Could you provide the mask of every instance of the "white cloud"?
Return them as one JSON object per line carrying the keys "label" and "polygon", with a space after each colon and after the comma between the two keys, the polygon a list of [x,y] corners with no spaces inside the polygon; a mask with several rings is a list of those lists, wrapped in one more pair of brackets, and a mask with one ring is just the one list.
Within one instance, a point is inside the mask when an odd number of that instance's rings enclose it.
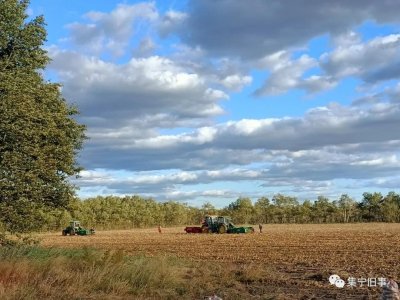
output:
{"label": "white cloud", "polygon": [[[364,39],[352,29],[366,21],[398,23],[398,2],[352,1],[299,3],[256,0],[251,4],[229,0],[219,1],[188,1],[188,12],[170,10],[161,15],[153,1],[130,5],[121,4],[109,13],[93,11],[85,15],[85,20],[68,25],[72,50],[65,50],[55,46],[48,48],[53,60],[51,67],[63,84],[63,95],[81,109],[80,121],[88,125],[89,140],[79,158],[88,171],[81,172],[82,178],[74,181],[89,193],[94,189],[104,193],[132,194],[137,193],[162,199],[224,199],[240,196],[237,190],[247,183],[252,197],[274,191],[305,194],[333,194],[341,180],[358,180],[363,184],[376,177],[375,185],[394,185],[393,177],[399,166],[400,88],[376,86],[374,92],[367,85],[400,78],[400,35],[394,34]],[[266,80],[254,93],[265,97],[297,89],[304,90],[318,101],[318,105],[301,115],[273,118],[270,111],[258,111],[259,119],[241,112],[231,121],[225,111],[237,109],[228,101],[231,93],[236,92],[234,104],[245,100],[242,92],[244,88],[260,82],[260,72],[265,72]],[[361,96],[349,106],[332,102],[323,97],[317,99],[314,93],[335,88],[347,76],[364,80],[366,94]],[[323,36],[330,36],[331,49],[318,58],[307,46],[309,40]],[[225,121],[216,121],[222,114]]]}
{"label": "white cloud", "polygon": [[331,53],[327,53],[321,56],[322,67],[327,74],[336,78],[342,78],[348,76],[357,76],[368,82],[374,82],[399,77],[400,71],[396,72],[390,67],[400,64],[400,34],[392,34],[386,36],[376,37],[364,43],[360,39],[356,38],[348,40],[341,40],[337,41],[338,45],[336,49]]}
{"label": "white cloud", "polygon": [[168,10],[162,17],[159,23],[158,28],[160,35],[164,37],[177,30],[182,23],[186,20],[188,16],[186,13],[172,10]]}
{"label": "white cloud", "polygon": [[221,82],[222,85],[230,90],[235,91],[239,91],[243,89],[246,86],[252,83],[252,77],[247,75],[243,76],[236,74],[232,74],[234,75],[229,75],[222,79]]}
{"label": "white cloud", "polygon": [[[360,78],[366,83],[371,84],[375,84],[381,81],[400,78],[400,34],[393,34],[373,38],[369,41],[363,42],[359,35],[354,32],[349,32],[345,34],[333,37],[333,43],[336,47],[333,51],[322,54],[319,59],[313,58],[305,54],[296,59],[292,59],[290,52],[282,50],[264,57],[258,60],[257,65],[260,68],[265,68],[271,73],[263,85],[257,89],[255,94],[260,96],[280,94],[293,89],[305,89],[309,94],[334,88],[343,78],[350,77]],[[316,75],[304,76],[305,72],[312,70],[322,74]]]}
{"label": "white cloud", "polygon": [[400,3],[396,1],[377,1],[373,0],[353,1],[342,0],[333,2],[316,0],[306,1],[291,1],[253,0],[250,5],[247,1],[226,0],[222,1],[204,0],[202,1],[189,1],[189,8],[190,14],[176,31],[187,44],[199,46],[215,57],[240,57],[245,60],[257,59],[284,49],[291,49],[304,46],[310,39],[325,34],[337,35],[345,33],[366,21],[372,20],[378,23],[399,23],[397,12],[400,8]]}
{"label": "white cloud", "polygon": [[131,5],[119,4],[114,10],[109,13],[94,11],[89,12],[85,16],[89,23],[73,23],[68,25],[71,36],[70,40],[75,44],[85,51],[89,50],[93,53],[99,54],[105,51],[110,51],[115,55],[123,55],[134,32],[134,24],[141,21],[148,22],[155,22],[158,18],[158,13],[154,3],[150,2],[144,2]]}
{"label": "white cloud", "polygon": [[134,49],[133,54],[136,57],[144,57],[152,55],[157,46],[156,45],[153,40],[149,37],[145,37],[147,38],[142,39],[136,49]]}
{"label": "white cloud", "polygon": [[[333,103],[329,106],[312,109],[303,118],[247,119],[223,123],[177,134],[160,134],[154,131],[150,137],[129,137],[131,133],[119,137],[105,136],[94,145],[89,147],[82,157],[86,166],[95,167],[135,170],[168,170],[173,169],[214,171],[210,175],[216,176],[221,168],[238,166],[242,168],[252,163],[263,163],[265,169],[277,168],[293,175],[293,166],[298,166],[304,176],[310,168],[315,169],[314,175],[324,172],[324,178],[329,179],[336,178],[341,171],[344,177],[352,176],[351,171],[357,176],[366,173],[359,167],[367,161],[375,161],[377,153],[383,152],[387,158],[396,155],[400,139],[397,128],[400,124],[399,104],[395,103],[377,104],[365,107],[352,106],[348,107]],[[392,161],[385,161],[381,168],[391,171],[396,164]],[[235,178],[233,168],[230,168],[231,178]],[[307,168],[302,169],[302,163],[307,161]]]}
{"label": "white cloud", "polygon": [[315,59],[305,54],[296,59],[292,59],[290,53],[286,51],[280,51],[263,58],[258,62],[258,66],[266,68],[270,71],[270,74],[263,86],[256,90],[255,95],[274,95],[283,93],[293,89],[304,89],[311,93],[312,93],[327,89],[332,88],[338,83],[330,77],[325,76],[313,75],[308,77],[304,77],[305,72],[318,66],[318,61]]}
{"label": "white cloud", "polygon": [[98,58],[84,56],[76,52],[62,50],[52,47],[50,51],[53,61],[50,67],[57,71],[59,77],[64,83],[63,94],[77,104],[86,118],[94,118],[98,121],[103,120],[109,123],[108,126],[114,127],[108,120],[111,116],[117,124],[126,123],[139,117],[141,121],[151,120],[154,127],[162,126],[168,119],[171,127],[174,121],[204,119],[224,113],[218,102],[229,97],[222,91],[208,87],[204,78],[200,75],[185,69],[166,57],[152,56],[145,58],[133,58],[125,64],[120,65],[104,61]]}
{"label": "white cloud", "polygon": [[366,160],[362,160],[351,163],[352,165],[367,166],[378,166],[389,165],[394,167],[398,167],[400,166],[400,162],[395,154],[394,154],[387,157],[383,157]]}

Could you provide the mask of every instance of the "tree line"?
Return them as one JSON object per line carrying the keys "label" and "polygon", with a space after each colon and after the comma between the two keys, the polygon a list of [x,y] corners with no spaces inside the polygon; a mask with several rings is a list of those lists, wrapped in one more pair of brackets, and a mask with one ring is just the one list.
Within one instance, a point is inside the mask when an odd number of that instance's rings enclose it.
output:
{"label": "tree line", "polygon": [[384,196],[380,193],[363,193],[361,201],[357,201],[345,194],[332,201],[326,197],[320,196],[314,201],[308,200],[300,201],[295,197],[277,194],[270,199],[266,197],[262,197],[253,202],[250,198],[241,197],[234,201],[224,208],[217,209],[209,202],[204,203],[201,207],[193,207],[183,203],[174,201],[160,202],[153,199],[136,196],[119,197],[115,196],[100,196],[83,200],[75,199],[68,210],[64,209],[57,209],[43,214],[45,221],[41,230],[57,230],[66,226],[71,219],[79,219],[84,226],[99,229],[119,229],[140,228],[156,226],[177,226],[189,224],[199,224],[206,214],[231,216],[234,223],[242,224],[275,223],[279,224],[288,223],[338,223],[361,222],[400,222],[400,195],[392,191]]}

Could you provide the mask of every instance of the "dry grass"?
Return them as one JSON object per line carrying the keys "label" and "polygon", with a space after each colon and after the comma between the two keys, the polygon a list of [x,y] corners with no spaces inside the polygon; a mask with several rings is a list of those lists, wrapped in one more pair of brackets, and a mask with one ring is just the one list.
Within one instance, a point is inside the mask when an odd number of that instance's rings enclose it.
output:
{"label": "dry grass", "polygon": [[174,299],[176,294],[173,288],[179,285],[179,270],[175,265],[174,260],[166,257],[149,258],[142,256],[126,256],[122,251],[98,251],[89,249],[77,250],[63,250],[55,251],[32,247],[10,249],[1,249],[0,280],[0,299],[144,299],[159,299],[161,291],[167,299]]}
{"label": "dry grass", "polygon": [[[120,280],[118,285],[112,280],[107,284],[100,280],[101,291],[105,295],[121,295],[127,299],[146,299],[134,297],[153,297],[157,299],[177,298],[188,299],[202,299],[203,296],[215,293],[225,299],[371,299],[378,297],[381,288],[346,288],[341,290],[329,285],[327,278],[334,273],[338,274],[343,278],[352,277],[391,277],[400,280],[399,264],[400,260],[400,224],[375,224],[281,225],[265,225],[263,233],[239,235],[197,234],[185,234],[182,228],[172,228],[164,229],[162,234],[157,233],[157,228],[142,230],[110,231],[99,232],[94,236],[71,236],[64,237],[57,233],[49,233],[40,236],[43,246],[50,247],[79,249],[88,246],[103,250],[121,251],[132,256],[148,257],[148,263],[155,261],[153,272],[143,267],[137,268],[126,281]],[[132,282],[160,282],[159,265],[161,270],[170,270],[168,277],[171,281],[154,287],[150,294],[148,285],[132,287]],[[5,270],[0,269],[0,280],[3,284],[3,290],[7,282],[22,282],[26,280],[10,273],[14,266],[8,265]],[[87,274],[87,268],[77,269],[86,273],[84,280],[88,280],[90,286],[100,285],[89,278],[104,277],[99,269]],[[115,265],[109,262],[110,273],[116,276],[120,270],[123,274],[128,272],[122,263]],[[66,270],[60,269],[61,274],[71,272],[69,266]],[[37,282],[50,280],[46,277],[37,279]],[[66,265],[62,259],[55,265]],[[51,277],[62,277],[59,273]],[[136,280],[133,273],[138,274]],[[19,268],[27,268],[23,265]]]}

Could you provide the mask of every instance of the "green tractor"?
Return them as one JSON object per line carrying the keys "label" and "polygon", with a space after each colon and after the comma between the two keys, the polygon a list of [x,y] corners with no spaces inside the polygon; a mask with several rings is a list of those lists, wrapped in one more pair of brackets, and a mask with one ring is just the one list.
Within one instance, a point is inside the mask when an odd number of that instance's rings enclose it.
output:
{"label": "green tractor", "polygon": [[201,232],[204,233],[213,233],[217,232],[218,228],[217,223],[217,216],[213,216],[209,215],[205,217],[201,227]]}
{"label": "green tractor", "polygon": [[224,216],[206,216],[205,220],[202,226],[202,232],[217,233],[221,234],[228,233],[253,233],[255,228],[251,227],[237,227],[232,223],[231,218]]}
{"label": "green tractor", "polygon": [[95,234],[95,230],[93,228],[89,229],[90,230],[81,227],[79,221],[71,221],[69,226],[62,230],[62,235],[65,236],[69,234],[70,235],[78,235],[82,236],[87,235],[91,235]]}

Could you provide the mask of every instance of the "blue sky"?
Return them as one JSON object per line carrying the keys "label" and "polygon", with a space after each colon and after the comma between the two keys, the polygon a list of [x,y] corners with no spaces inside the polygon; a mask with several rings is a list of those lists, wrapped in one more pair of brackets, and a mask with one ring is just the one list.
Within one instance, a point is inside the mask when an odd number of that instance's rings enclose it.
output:
{"label": "blue sky", "polygon": [[190,0],[186,1],[86,1],[32,0],[28,13],[31,17],[42,13],[47,21],[48,39],[46,47],[52,60],[46,72],[48,79],[62,82],[64,98],[80,108],[79,121],[87,125],[89,138],[78,159],[85,169],[74,183],[79,187],[78,195],[83,198],[98,195],[127,195],[136,194],[161,200],[178,200],[198,206],[207,201],[220,208],[241,196],[256,198],[281,193],[313,200],[321,194],[335,200],[344,192],[359,200],[365,191],[397,191],[399,185],[400,107],[400,61],[399,2],[395,1],[281,1]]}

